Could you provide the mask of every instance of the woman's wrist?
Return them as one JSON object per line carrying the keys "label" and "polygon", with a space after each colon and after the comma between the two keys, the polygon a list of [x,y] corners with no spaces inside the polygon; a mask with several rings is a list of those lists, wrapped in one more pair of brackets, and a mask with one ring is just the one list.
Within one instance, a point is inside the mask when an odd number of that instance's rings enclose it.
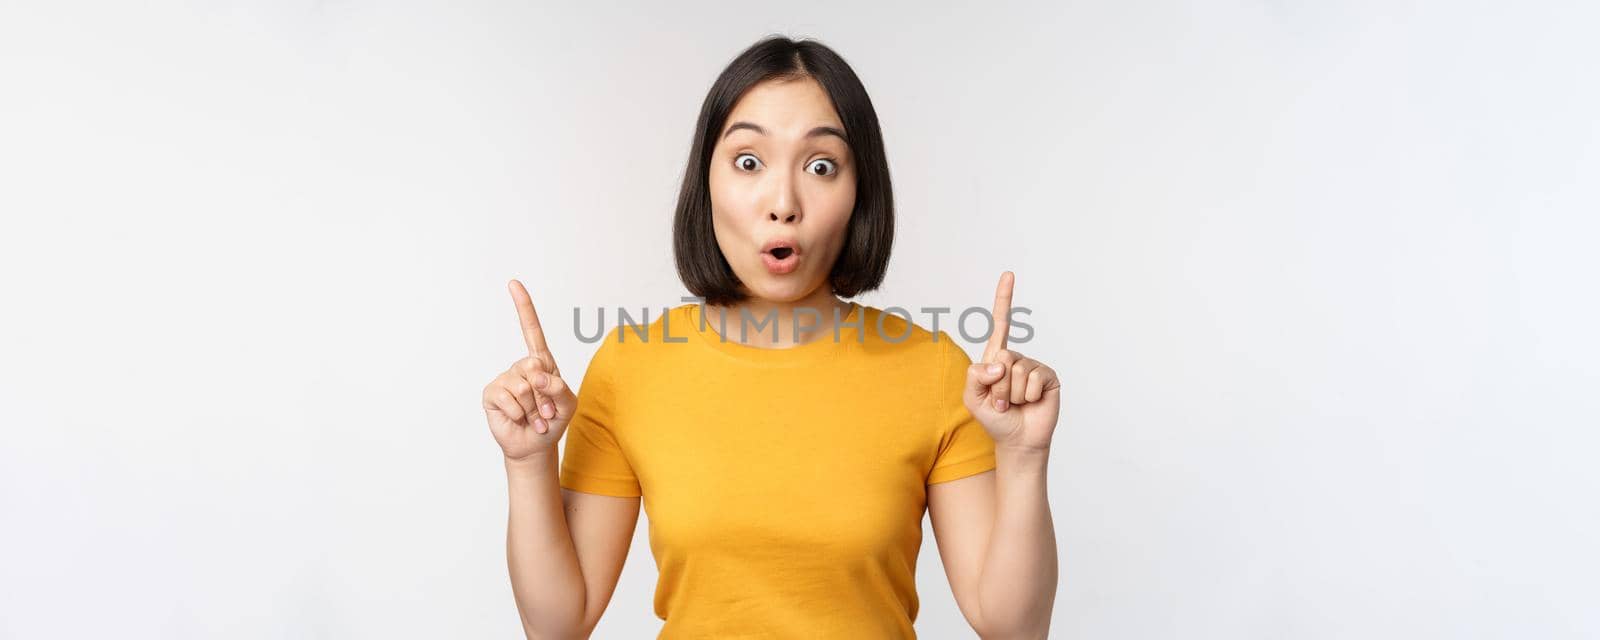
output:
{"label": "woman's wrist", "polygon": [[1048,448],[1042,449],[1008,446],[997,446],[995,451],[997,466],[1008,472],[1031,472],[1044,473],[1047,467],[1050,452]]}
{"label": "woman's wrist", "polygon": [[555,446],[548,449],[531,453],[526,456],[518,458],[505,457],[504,462],[508,475],[517,476],[526,476],[547,473],[558,466],[558,458]]}

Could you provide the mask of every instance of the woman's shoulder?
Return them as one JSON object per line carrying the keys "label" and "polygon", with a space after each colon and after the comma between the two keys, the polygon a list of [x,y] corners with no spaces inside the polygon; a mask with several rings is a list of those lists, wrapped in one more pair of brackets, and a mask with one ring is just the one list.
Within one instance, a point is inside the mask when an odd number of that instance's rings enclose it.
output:
{"label": "woman's shoulder", "polygon": [[691,339],[692,321],[689,313],[694,305],[680,305],[676,307],[665,306],[624,308],[620,307],[602,308],[594,317],[582,318],[581,339],[594,347],[588,367],[613,379],[642,371],[647,372],[671,364],[661,358],[673,352],[659,348],[664,344],[675,346]]}
{"label": "woman's shoulder", "polygon": [[[907,309],[892,306],[884,308],[862,304],[861,331],[863,335],[862,343],[868,352],[895,352],[906,356],[936,359],[955,357],[955,352],[965,353],[965,349],[943,325],[955,320],[943,314],[920,318]],[[927,327],[921,321],[932,320]]]}
{"label": "woman's shoulder", "polygon": [[599,330],[604,333],[599,340],[602,347],[610,346],[613,351],[631,351],[647,345],[684,342],[693,328],[695,304],[690,303],[671,306],[602,309],[598,317]]}

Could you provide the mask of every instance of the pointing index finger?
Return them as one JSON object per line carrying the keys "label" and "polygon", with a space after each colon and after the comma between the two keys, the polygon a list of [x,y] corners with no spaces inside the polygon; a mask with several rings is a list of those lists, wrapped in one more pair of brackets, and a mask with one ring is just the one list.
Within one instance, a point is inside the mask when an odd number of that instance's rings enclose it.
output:
{"label": "pointing index finger", "polygon": [[994,330],[985,348],[983,361],[987,362],[992,361],[996,353],[1007,348],[1007,341],[1009,330],[1009,318],[1011,307],[1014,283],[1014,274],[1010,271],[1004,271],[1001,276],[996,289],[994,305],[992,313],[994,325]]}
{"label": "pointing index finger", "polygon": [[548,353],[541,325],[529,294],[520,281],[514,279],[508,284],[517,310],[525,343],[531,356],[537,356],[543,361]]}

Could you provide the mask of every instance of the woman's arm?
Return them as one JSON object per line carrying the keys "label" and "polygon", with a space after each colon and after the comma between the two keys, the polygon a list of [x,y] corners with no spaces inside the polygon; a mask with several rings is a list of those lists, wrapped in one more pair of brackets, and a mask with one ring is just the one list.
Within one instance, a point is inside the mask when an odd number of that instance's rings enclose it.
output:
{"label": "woman's arm", "polygon": [[510,502],[507,532],[507,560],[515,599],[526,636],[531,639],[587,638],[603,613],[616,586],[637,522],[640,499],[587,494],[560,489],[558,482],[558,458],[554,448],[522,460],[506,460]]}
{"label": "woman's arm", "polygon": [[996,468],[991,472],[929,486],[929,507],[948,577],[964,614],[983,638],[1046,638],[1058,579],[1058,563],[1053,525],[1047,497],[1047,463],[1060,408],[1060,380],[1053,369],[1006,347],[1015,274],[1004,272],[997,287],[994,310],[995,327],[981,361],[968,366],[962,402],[994,440]]}
{"label": "woman's arm", "polygon": [[509,510],[507,532],[507,559],[514,597],[527,638],[576,638],[584,624],[586,589],[572,536],[564,515],[557,477],[559,463],[555,449],[522,460],[507,459]]}
{"label": "woman's arm", "polygon": [[1015,638],[1047,638],[1058,580],[1058,563],[1055,534],[1047,498],[1046,465],[1048,456],[996,449],[996,470],[928,486],[929,513],[939,550],[957,604],[978,635],[986,639]]}
{"label": "woman's arm", "polygon": [[545,342],[535,308],[522,283],[512,280],[509,285],[530,354],[491,381],[483,391],[483,404],[491,432],[503,451],[508,480],[507,562],[519,616],[527,638],[550,639],[588,638],[610,599],[630,545],[639,512],[640,498],[592,495],[561,489],[559,482],[558,444],[577,410],[578,398],[562,378]]}

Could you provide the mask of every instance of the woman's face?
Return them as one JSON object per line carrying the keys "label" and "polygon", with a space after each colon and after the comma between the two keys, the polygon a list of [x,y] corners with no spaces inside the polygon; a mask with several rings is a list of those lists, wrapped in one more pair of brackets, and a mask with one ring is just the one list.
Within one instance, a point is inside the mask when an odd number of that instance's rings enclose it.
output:
{"label": "woman's face", "polygon": [[[841,251],[847,226],[855,203],[856,171],[840,120],[823,88],[812,78],[785,81],[771,80],[752,86],[731,110],[712,154],[709,182],[715,236],[722,252],[750,296],[774,302],[795,302],[824,285],[834,262]],[[770,250],[774,244],[783,244],[793,250]]]}

